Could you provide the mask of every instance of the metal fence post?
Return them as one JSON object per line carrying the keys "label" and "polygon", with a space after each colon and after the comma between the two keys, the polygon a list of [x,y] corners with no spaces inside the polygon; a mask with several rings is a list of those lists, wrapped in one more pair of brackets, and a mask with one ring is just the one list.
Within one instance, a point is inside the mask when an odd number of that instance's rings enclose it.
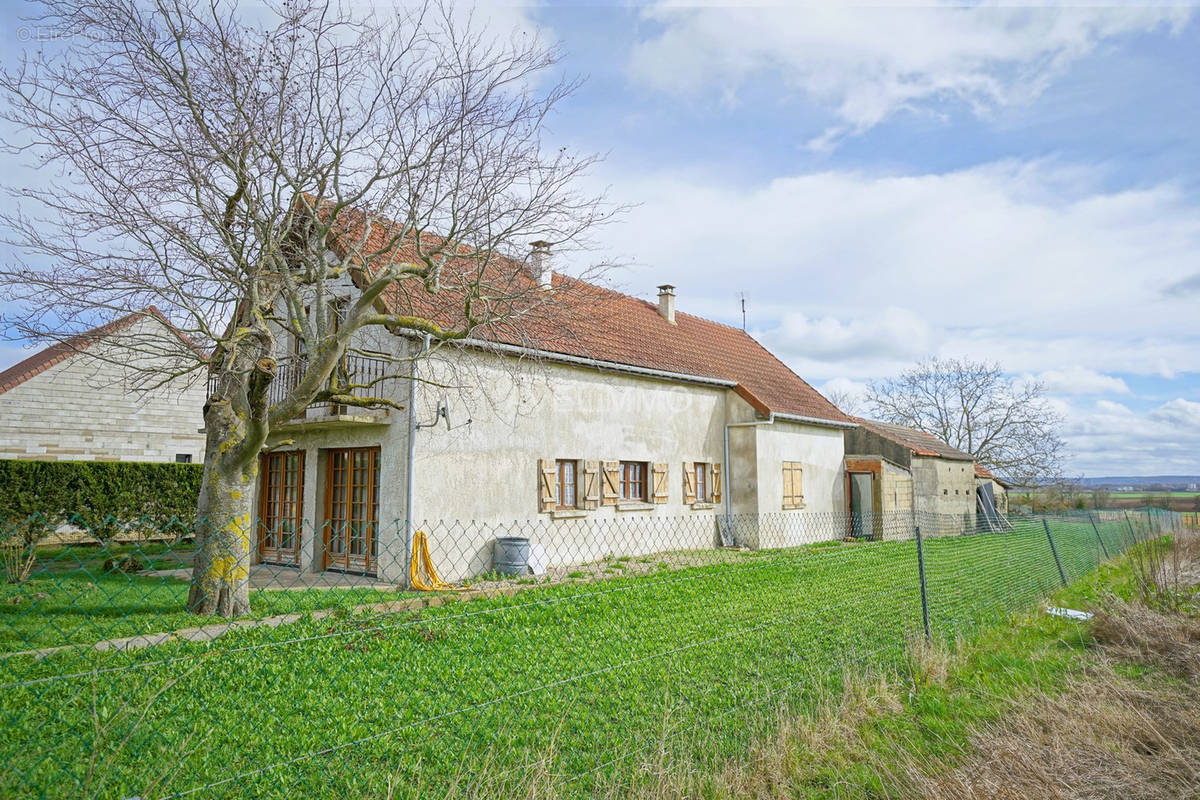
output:
{"label": "metal fence post", "polygon": [[1047,519],[1043,516],[1043,523],[1049,542],[1054,559],[1064,587],[1068,586],[1068,582],[1064,571]]}
{"label": "metal fence post", "polygon": [[1130,542],[1131,546],[1137,543],[1138,539],[1133,524],[1127,509],[1124,512],[1124,514],[1130,533],[1131,540]]}
{"label": "metal fence post", "polygon": [[924,632],[927,642],[932,642],[931,628],[930,623],[927,590],[923,552],[923,540],[920,527],[918,524],[915,528],[918,564],[923,624]]}
{"label": "metal fence post", "polygon": [[1109,554],[1099,531],[1093,514],[1089,513],[1088,516],[1091,524],[1095,532],[1102,551],[1106,560],[1110,558]]}

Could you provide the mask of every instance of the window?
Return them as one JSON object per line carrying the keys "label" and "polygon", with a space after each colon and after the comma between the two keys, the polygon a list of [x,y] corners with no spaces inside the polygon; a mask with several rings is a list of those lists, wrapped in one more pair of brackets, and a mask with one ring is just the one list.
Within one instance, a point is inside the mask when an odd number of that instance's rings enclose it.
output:
{"label": "window", "polygon": [[556,508],[561,510],[577,508],[577,491],[578,487],[577,472],[577,462],[573,460],[557,460],[556,465]]}
{"label": "window", "polygon": [[803,468],[801,463],[785,461],[782,465],[783,490],[782,505],[783,510],[804,508],[803,485]]}
{"label": "window", "polygon": [[697,462],[694,466],[695,478],[695,498],[696,502],[705,503],[711,502],[711,496],[709,490],[709,483],[708,478],[710,467],[708,463]]}
{"label": "window", "polygon": [[325,567],[369,574],[374,573],[377,550],[376,534],[378,515],[380,478],[379,459],[380,449],[375,448],[336,449],[327,452],[326,481]]}
{"label": "window", "polygon": [[646,489],[646,477],[647,471],[645,462],[633,462],[621,461],[620,466],[620,496],[621,500],[646,502],[647,498]]}
{"label": "window", "polygon": [[175,462],[185,464],[192,463],[192,454],[180,453],[175,455]]}
{"label": "window", "polygon": [[260,502],[259,553],[264,562],[280,564],[299,564],[300,536],[303,496],[304,451],[282,451],[262,455]]}

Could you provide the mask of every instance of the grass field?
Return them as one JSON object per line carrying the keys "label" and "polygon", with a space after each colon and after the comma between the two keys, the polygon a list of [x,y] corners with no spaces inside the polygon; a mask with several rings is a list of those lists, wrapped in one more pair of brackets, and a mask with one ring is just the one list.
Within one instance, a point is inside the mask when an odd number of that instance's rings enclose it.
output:
{"label": "grass field", "polygon": [[[224,620],[200,617],[184,612],[189,585],[187,580],[126,574],[118,571],[104,572],[103,563],[109,557],[135,554],[151,569],[171,569],[190,564],[192,549],[189,543],[164,544],[154,543],[136,546],[116,545],[103,548],[82,547],[57,547],[38,550],[39,562],[34,576],[21,586],[0,583],[0,653],[99,641],[104,639],[175,630]],[[251,591],[252,617],[300,612],[323,608],[350,608],[358,605],[401,597],[406,593],[365,588]],[[36,603],[18,601],[37,596]]]}
{"label": "grass field", "polygon": [[[569,796],[585,797],[657,748],[702,761],[741,753],[772,719],[761,711],[808,708],[840,683],[844,665],[899,665],[909,640],[922,626],[914,542],[822,544],[785,551],[745,553],[739,561],[577,586],[535,587],[516,595],[454,604],[405,615],[357,616],[235,631],[207,646],[177,643],[132,653],[71,652],[44,658],[10,657],[0,662],[0,708],[11,734],[0,745],[3,797],[173,797],[208,786],[196,796],[283,797],[420,797],[468,794],[468,783],[482,775],[523,777],[540,757],[537,768],[568,781],[560,788]],[[1062,585],[1042,522],[1029,521],[1007,534],[929,540],[926,559],[932,624],[938,636],[975,635]],[[1087,574],[1101,558],[1101,541],[1087,522],[1051,522],[1063,570],[1070,580]],[[1105,548],[1116,554],[1129,540],[1126,527],[1109,523],[1101,528]],[[102,603],[84,615],[104,615]]]}

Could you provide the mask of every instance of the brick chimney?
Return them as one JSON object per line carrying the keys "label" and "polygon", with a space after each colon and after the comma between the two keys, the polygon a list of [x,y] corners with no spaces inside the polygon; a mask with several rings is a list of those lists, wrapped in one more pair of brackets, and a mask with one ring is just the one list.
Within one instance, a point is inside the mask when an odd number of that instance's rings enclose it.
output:
{"label": "brick chimney", "polygon": [[547,289],[551,288],[553,272],[551,262],[550,243],[542,240],[531,242],[531,252],[529,258],[530,271],[534,279],[538,284],[540,288]]}
{"label": "brick chimney", "polygon": [[665,320],[672,324],[675,324],[675,287],[669,284],[665,284],[657,287],[659,291],[658,298],[658,312]]}

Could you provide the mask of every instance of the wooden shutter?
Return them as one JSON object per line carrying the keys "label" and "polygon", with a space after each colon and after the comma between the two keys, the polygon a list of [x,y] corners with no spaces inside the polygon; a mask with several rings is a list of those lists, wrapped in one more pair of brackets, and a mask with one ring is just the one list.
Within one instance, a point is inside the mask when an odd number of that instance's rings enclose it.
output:
{"label": "wooden shutter", "polygon": [[538,459],[539,479],[539,512],[549,512],[554,510],[556,502],[557,464],[555,459]]}
{"label": "wooden shutter", "polygon": [[584,461],[583,484],[583,508],[593,510],[598,507],[600,499],[600,462],[595,460]]}
{"label": "wooden shutter", "polygon": [[695,503],[697,499],[696,495],[695,466],[694,462],[683,462],[683,482],[684,504],[690,504]]}
{"label": "wooden shutter", "polygon": [[668,475],[668,464],[664,463],[655,463],[653,466],[653,488],[652,501],[655,503],[666,503],[669,498]]}
{"label": "wooden shutter", "polygon": [[711,495],[713,503],[719,503],[722,499],[722,488],[721,465],[715,463],[712,465],[711,490]]}
{"label": "wooden shutter", "polygon": [[602,496],[601,501],[603,505],[616,505],[620,495],[620,461],[603,461],[603,473]]}

